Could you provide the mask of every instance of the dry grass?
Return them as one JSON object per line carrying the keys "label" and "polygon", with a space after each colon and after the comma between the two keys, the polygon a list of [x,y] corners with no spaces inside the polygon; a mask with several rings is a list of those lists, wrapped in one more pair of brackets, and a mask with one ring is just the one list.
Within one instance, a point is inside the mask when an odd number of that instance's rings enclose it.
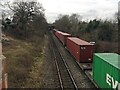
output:
{"label": "dry grass", "polygon": [[25,86],[26,81],[32,71],[34,67],[34,64],[40,60],[42,59],[42,48],[44,44],[44,40],[43,39],[42,44],[39,40],[37,43],[32,42],[28,42],[24,40],[20,40],[13,38],[10,37],[10,39],[9,43],[7,42],[3,43],[3,53],[6,57],[7,68],[8,76],[8,87],[11,88],[20,88]]}
{"label": "dry grass", "polygon": [[40,88],[44,86],[44,84],[45,84],[43,79],[45,71],[44,70],[46,67],[45,63],[46,65],[45,54],[46,50],[48,46],[48,39],[47,41],[45,37],[44,44],[42,50],[41,57],[36,57],[35,59],[34,66],[33,64],[32,69],[30,73],[28,78],[27,79],[25,83],[24,88]]}

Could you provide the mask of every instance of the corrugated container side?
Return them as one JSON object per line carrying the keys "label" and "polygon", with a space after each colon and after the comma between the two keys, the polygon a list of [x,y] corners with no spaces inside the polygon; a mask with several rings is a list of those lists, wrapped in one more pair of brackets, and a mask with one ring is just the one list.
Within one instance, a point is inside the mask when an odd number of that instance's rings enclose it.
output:
{"label": "corrugated container side", "polygon": [[[82,45],[84,46],[80,46],[80,58],[81,62],[85,62],[90,63],[93,61],[94,47],[94,45]],[[80,62],[80,61],[79,60],[79,62]]]}
{"label": "corrugated container side", "polygon": [[69,51],[75,58],[75,59],[79,61],[80,51],[79,52],[80,48],[80,47],[69,39],[67,37],[67,47]]}
{"label": "corrugated container side", "polygon": [[63,45],[66,45],[67,41],[67,37],[71,37],[71,35],[67,35],[63,37]]}
{"label": "corrugated container side", "polygon": [[59,38],[59,39],[62,43],[62,33],[60,33]]}
{"label": "corrugated container side", "polygon": [[59,37],[60,42],[61,40],[61,34],[62,32],[57,33],[60,35],[58,35]]}
{"label": "corrugated container side", "polygon": [[67,47],[70,52],[78,61],[78,62],[83,63],[91,63],[93,59],[94,47],[94,45],[89,45],[91,44],[87,45],[83,45],[83,42],[82,45],[79,45],[77,44],[72,40],[68,38],[67,39]]}
{"label": "corrugated container side", "polygon": [[57,37],[57,32],[55,32],[55,36]]}
{"label": "corrugated container side", "polygon": [[64,45],[64,35],[61,34],[61,38],[60,36],[62,44]]}
{"label": "corrugated container side", "polygon": [[57,32],[55,33],[58,39],[60,40],[61,34],[63,32],[59,31],[55,31]]}
{"label": "corrugated container side", "polygon": [[69,35],[67,35],[61,34],[61,38],[60,36],[61,40],[61,43],[62,41],[63,45],[66,45],[67,41],[67,37],[71,37],[70,33]]}
{"label": "corrugated container side", "polygon": [[58,39],[59,37],[59,32],[57,31],[56,30],[55,34],[57,37]]}
{"label": "corrugated container side", "polygon": [[[118,85],[120,82],[120,69],[119,69],[114,66],[110,64],[112,63],[106,62],[102,57],[101,59],[98,55],[100,54],[95,54],[94,56],[93,71],[93,78],[94,80],[100,88],[109,88],[109,90],[113,90],[114,87],[116,89],[114,90],[118,90]],[[108,60],[110,58],[113,58],[111,57],[115,54],[111,54],[108,56]]]}

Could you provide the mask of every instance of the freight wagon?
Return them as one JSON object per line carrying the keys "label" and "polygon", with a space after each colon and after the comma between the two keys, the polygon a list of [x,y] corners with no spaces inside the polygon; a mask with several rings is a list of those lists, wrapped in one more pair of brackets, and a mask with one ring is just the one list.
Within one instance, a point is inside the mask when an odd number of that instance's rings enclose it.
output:
{"label": "freight wagon", "polygon": [[59,31],[56,31],[55,34],[60,41],[60,34],[63,32]]}
{"label": "freight wagon", "polygon": [[79,63],[92,63],[94,51],[94,45],[87,42],[78,38],[74,37],[68,37],[67,40],[67,48],[69,51],[75,58]]}
{"label": "freight wagon", "polygon": [[66,33],[56,30],[58,29],[53,29],[53,31],[57,37],[62,43],[64,45],[66,45],[67,37],[71,37],[71,34]]}
{"label": "freight wagon", "polygon": [[65,33],[60,33],[60,40],[62,43],[62,44],[66,46],[67,41],[67,37],[71,37],[71,34]]}

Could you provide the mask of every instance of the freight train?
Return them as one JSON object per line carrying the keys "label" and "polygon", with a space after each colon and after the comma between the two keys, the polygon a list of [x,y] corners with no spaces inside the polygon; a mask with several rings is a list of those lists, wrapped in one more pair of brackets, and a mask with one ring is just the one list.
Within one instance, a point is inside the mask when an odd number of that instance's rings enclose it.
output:
{"label": "freight train", "polygon": [[119,55],[115,53],[94,53],[94,44],[92,44],[84,40],[78,39],[80,38],[72,37],[72,35],[64,32],[62,32],[56,29],[52,29],[53,32],[58,39],[66,48],[75,59],[75,60],[81,68],[86,74],[90,80],[94,83],[96,87],[103,89],[118,90],[120,90],[120,59],[119,61],[120,56],[120,55]]}

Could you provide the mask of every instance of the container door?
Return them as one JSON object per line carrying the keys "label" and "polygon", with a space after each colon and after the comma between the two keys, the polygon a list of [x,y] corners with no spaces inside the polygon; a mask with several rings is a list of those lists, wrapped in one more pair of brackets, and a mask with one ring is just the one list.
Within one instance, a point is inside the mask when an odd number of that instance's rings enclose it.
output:
{"label": "container door", "polygon": [[93,48],[90,46],[81,46],[80,49],[80,54],[81,62],[85,63],[89,63],[92,62],[93,56]]}

